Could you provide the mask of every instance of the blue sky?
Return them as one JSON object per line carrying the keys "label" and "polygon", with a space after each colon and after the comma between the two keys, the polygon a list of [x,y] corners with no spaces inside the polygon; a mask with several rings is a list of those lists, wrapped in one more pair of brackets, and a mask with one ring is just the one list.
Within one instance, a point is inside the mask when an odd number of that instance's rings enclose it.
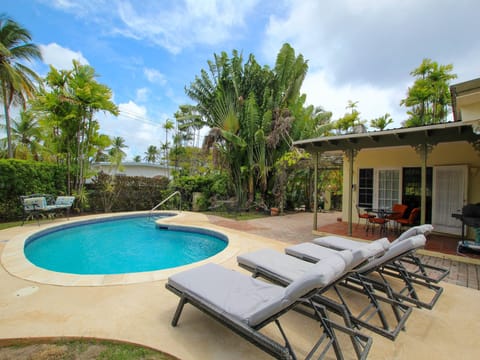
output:
{"label": "blue sky", "polygon": [[127,152],[130,160],[134,155],[143,155],[149,145],[159,146],[166,137],[161,125],[174,114],[180,104],[193,102],[185,95],[184,88],[190,84],[215,53],[237,49],[247,57],[252,52],[260,64],[273,66],[277,54],[283,43],[287,42],[308,60],[309,70],[302,89],[307,95],[307,103],[332,111],[334,120],[341,117],[349,100],[356,101],[362,118],[368,120],[390,112],[397,127],[407,117],[405,108],[399,106],[413,80],[410,73],[426,57],[443,64],[453,64],[457,83],[480,77],[480,39],[476,25],[480,7],[478,0],[308,0],[169,0],[3,0],[2,11],[31,31],[34,42],[41,47],[44,62],[31,65],[42,76],[48,72],[48,63],[58,68],[69,68],[73,58],[92,66],[99,75],[98,81],[113,89],[115,103],[120,107],[120,117],[99,115],[101,132],[113,136],[122,136],[129,147]]}

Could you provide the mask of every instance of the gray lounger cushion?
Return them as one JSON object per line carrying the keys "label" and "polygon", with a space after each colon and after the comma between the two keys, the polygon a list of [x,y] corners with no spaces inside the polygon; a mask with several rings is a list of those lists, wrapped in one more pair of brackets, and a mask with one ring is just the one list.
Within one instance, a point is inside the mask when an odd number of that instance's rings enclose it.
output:
{"label": "gray lounger cushion", "polygon": [[323,260],[313,265],[310,270],[300,277],[296,279],[289,285],[285,289],[285,298],[294,301],[307,293],[315,289],[320,289],[330,284],[343,275],[345,271],[346,265],[353,261],[353,257],[351,251],[341,251],[336,256],[332,256]]}
{"label": "gray lounger cushion", "polygon": [[[343,237],[337,236],[326,236],[322,237],[316,238],[312,241],[319,245],[337,250],[343,250],[348,249],[353,250],[363,246],[367,243],[363,241],[359,241]],[[402,233],[399,237],[390,243],[387,238],[383,238],[373,241],[378,242],[383,245],[385,250],[386,250],[393,244],[416,235],[425,235],[433,231],[433,226],[430,224],[425,224],[410,228]]]}
{"label": "gray lounger cushion", "polygon": [[334,260],[322,262],[322,264],[316,264],[309,270],[285,288],[259,280],[238,272],[233,271],[211,263],[173,275],[168,280],[169,285],[184,293],[189,293],[200,299],[214,310],[252,326],[258,324],[292,304],[302,296],[317,288],[321,288],[327,285],[344,270],[344,262],[338,255]]}
{"label": "gray lounger cushion", "polygon": [[391,260],[409,251],[414,250],[425,247],[426,240],[425,236],[420,234],[406,239],[391,245],[384,255],[378,258],[374,259],[365,265],[358,269],[359,272],[362,272],[370,270],[380,265],[387,263]]}
{"label": "gray lounger cushion", "polygon": [[284,280],[284,281],[289,283],[303,275],[310,270],[314,263],[304,261],[295,257],[284,254],[272,249],[267,248],[237,256],[237,262],[240,264],[252,269],[262,268],[273,273]]}
{"label": "gray lounger cushion", "polygon": [[[253,325],[281,309],[282,301],[285,292],[284,288],[255,279],[238,272],[224,268],[218,265],[209,263],[205,265],[175,274],[168,279],[168,283],[175,288],[183,292],[190,293],[201,299],[217,312],[228,315],[245,323]],[[268,313],[264,318],[258,314],[263,311]]]}
{"label": "gray lounger cushion", "polygon": [[[290,283],[304,275],[313,269],[315,264],[304,261],[296,257],[290,256],[272,249],[264,249],[244,254],[237,256],[238,263],[252,269],[262,269],[274,273],[276,277],[283,279],[286,283]],[[351,251],[337,252],[333,251],[328,262],[334,269],[337,274],[342,274],[346,268],[350,268],[353,257]],[[324,261],[328,261],[325,257]]]}
{"label": "gray lounger cushion", "polygon": [[339,252],[336,250],[323,247],[310,243],[301,243],[289,247],[285,249],[285,253],[297,257],[302,257],[308,259],[309,261],[316,262],[331,257]]}
{"label": "gray lounger cushion", "polygon": [[[302,243],[300,244],[294,245],[285,249],[285,252],[290,255],[301,258],[305,258],[315,262],[318,261],[322,261],[327,258],[332,256],[332,254],[340,254],[349,250],[338,251],[322,246],[317,245],[313,243]],[[349,265],[348,270],[357,266],[366,261],[384,254],[384,246],[380,243],[374,242],[372,243],[363,243],[363,246],[357,248],[352,250],[353,260]]]}
{"label": "gray lounger cushion", "polygon": [[389,249],[390,243],[387,238],[383,238],[370,242],[359,241],[347,238],[336,236],[325,236],[323,237],[315,238],[312,242],[319,245],[337,250],[343,250],[348,249],[353,250],[361,248],[368,244],[375,243],[379,245],[385,250]]}
{"label": "gray lounger cushion", "polygon": [[433,226],[430,224],[425,224],[423,225],[415,226],[411,228],[410,228],[404,232],[396,239],[392,242],[392,244],[406,239],[413,236],[418,235],[425,235],[433,231]]}

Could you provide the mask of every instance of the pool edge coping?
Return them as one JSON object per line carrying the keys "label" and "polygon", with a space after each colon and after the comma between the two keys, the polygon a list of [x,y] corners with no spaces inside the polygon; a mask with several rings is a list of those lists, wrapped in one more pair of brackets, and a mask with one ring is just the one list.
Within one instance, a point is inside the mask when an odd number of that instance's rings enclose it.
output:
{"label": "pool edge coping", "polygon": [[[111,286],[137,284],[155,281],[163,281],[175,273],[210,262],[223,263],[238,254],[239,248],[235,246],[227,232],[209,223],[208,218],[203,214],[181,211],[161,211],[157,213],[169,213],[175,216],[157,220],[157,224],[165,224],[184,227],[205,229],[216,232],[226,237],[228,241],[226,248],[212,257],[190,264],[167,269],[144,272],[106,275],[81,275],[64,273],[47,270],[34,265],[25,257],[24,246],[27,239],[35,233],[64,225],[65,222],[55,222],[47,224],[42,224],[41,228],[30,229],[15,236],[6,243],[1,255],[0,261],[5,270],[10,274],[15,277],[36,283],[59,286]],[[73,220],[68,220],[68,224],[98,219],[124,217],[130,215],[140,215],[150,213],[145,211],[128,212],[93,215]]]}

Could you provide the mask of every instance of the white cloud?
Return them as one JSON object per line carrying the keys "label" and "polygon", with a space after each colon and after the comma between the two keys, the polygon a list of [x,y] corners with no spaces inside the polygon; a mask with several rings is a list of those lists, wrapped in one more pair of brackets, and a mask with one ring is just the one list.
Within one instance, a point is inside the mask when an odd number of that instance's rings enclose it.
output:
{"label": "white cloud", "polygon": [[166,80],[165,75],[163,74],[159,71],[155,69],[147,68],[144,69],[144,74],[149,82],[154,83],[161,85],[165,85],[167,81]]}
{"label": "white cloud", "polygon": [[47,45],[39,45],[43,58],[43,62],[48,65],[52,65],[58,69],[71,69],[73,66],[71,61],[76,60],[82,64],[87,65],[89,64],[88,60],[83,56],[81,52],[76,52],[70,49],[62,47],[56,43],[51,43]]}
{"label": "white cloud", "polygon": [[161,124],[157,124],[150,120],[146,107],[137,104],[131,100],[126,103],[122,103],[118,105],[120,112],[118,118],[108,114],[98,114],[100,125],[100,132],[113,137],[119,136],[125,139],[125,143],[129,148],[124,150],[127,154],[127,159],[132,159],[135,155],[139,155],[143,157],[145,152],[149,145],[160,146],[160,142],[163,135]]}
{"label": "white cloud", "polygon": [[406,119],[405,110],[396,103],[396,99],[403,98],[404,94],[393,88],[388,89],[376,87],[368,84],[354,86],[350,85],[334,86],[327,79],[327,75],[322,71],[315,72],[309,72],[302,86],[302,92],[307,93],[307,103],[316,106],[322,106],[325,110],[333,112],[332,120],[335,120],[343,116],[347,111],[346,107],[349,100],[354,101],[358,101],[357,109],[360,113],[360,118],[367,121],[366,125],[368,126],[371,120],[389,113],[395,122],[390,127],[400,127],[402,121]]}
{"label": "white cloud", "polygon": [[359,101],[358,107],[363,117],[369,119],[390,113],[398,126],[407,116],[406,109],[399,106],[414,78],[409,73],[421,64],[422,59],[429,58],[441,64],[454,63],[454,71],[463,81],[478,77],[478,71],[473,64],[477,64],[478,54],[480,39],[474,31],[475,15],[480,9],[480,3],[473,0],[464,0],[456,2],[429,0],[420,1],[408,0],[400,2],[392,0],[381,1],[369,0],[360,1],[352,0],[307,0],[299,1],[287,0],[288,9],[280,14],[270,16],[263,45],[263,54],[272,64],[282,44],[288,42],[308,60],[309,69],[303,88],[309,102],[334,112],[334,118],[342,117],[348,100]]}
{"label": "white cloud", "polygon": [[140,88],[136,90],[136,101],[139,102],[146,102],[148,99],[149,92],[150,92],[148,88]]}
{"label": "white cloud", "polygon": [[163,2],[149,1],[142,3],[142,7],[135,7],[130,1],[122,1],[117,4],[117,10],[123,26],[117,27],[114,31],[128,37],[150,41],[155,44],[163,47],[172,53],[177,54],[184,48],[197,44],[213,45],[223,42],[235,35],[234,30],[245,26],[245,17],[252,12],[258,0],[246,0],[242,1],[230,0],[217,1],[213,0],[187,0],[168,3]]}

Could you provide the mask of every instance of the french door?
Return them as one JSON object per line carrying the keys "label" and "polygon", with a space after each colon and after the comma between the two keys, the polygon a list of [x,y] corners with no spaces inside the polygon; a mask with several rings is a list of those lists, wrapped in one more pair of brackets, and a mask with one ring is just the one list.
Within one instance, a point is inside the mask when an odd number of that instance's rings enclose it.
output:
{"label": "french door", "polygon": [[374,203],[377,208],[386,209],[391,209],[393,205],[400,202],[400,193],[401,189],[400,178],[400,169],[378,169],[376,179],[376,187],[377,191],[374,197]]}
{"label": "french door", "polygon": [[452,213],[461,213],[462,207],[465,205],[467,197],[468,167],[465,165],[459,165],[457,166],[444,166],[434,167],[433,172],[433,185],[432,208],[432,221],[435,231],[458,235],[461,235],[461,222],[452,217]]}

